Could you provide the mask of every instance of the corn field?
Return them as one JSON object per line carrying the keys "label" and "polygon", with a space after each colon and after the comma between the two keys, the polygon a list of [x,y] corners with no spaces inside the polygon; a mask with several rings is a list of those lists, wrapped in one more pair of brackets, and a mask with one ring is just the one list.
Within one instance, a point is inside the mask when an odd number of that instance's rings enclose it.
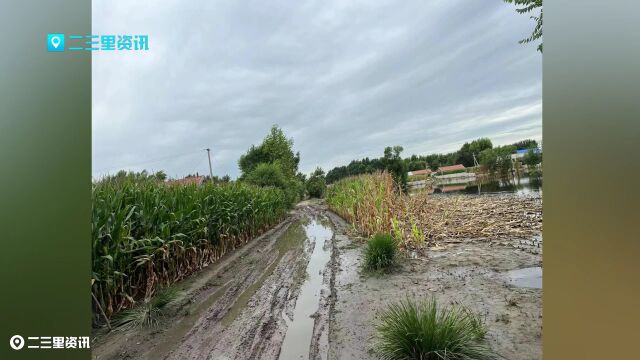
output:
{"label": "corn field", "polygon": [[94,183],[92,191],[92,292],[95,298],[94,310],[103,309],[107,317],[125,308],[129,308],[142,299],[149,299],[158,289],[178,281],[218,259],[226,253],[242,245],[252,238],[264,232],[284,218],[290,206],[282,190],[273,188],[259,188],[242,184],[191,186],[169,186],[159,181],[132,179],[112,179]]}
{"label": "corn field", "polygon": [[359,232],[368,237],[378,233],[391,233],[394,209],[398,206],[397,196],[394,192],[395,185],[391,176],[386,172],[347,178],[334,183],[327,191],[326,200],[328,205],[331,209],[353,225]]}
{"label": "corn field", "polygon": [[424,191],[411,196],[394,191],[396,187],[391,176],[384,173],[346,178],[335,183],[328,189],[326,199],[328,207],[353,225],[355,229],[364,236],[369,237],[377,233],[390,233],[403,248],[417,248],[438,242],[457,241],[464,239],[525,239],[539,234],[542,230],[542,199],[538,196],[515,196],[511,194],[502,194],[475,196],[471,195],[459,195],[433,196]]}

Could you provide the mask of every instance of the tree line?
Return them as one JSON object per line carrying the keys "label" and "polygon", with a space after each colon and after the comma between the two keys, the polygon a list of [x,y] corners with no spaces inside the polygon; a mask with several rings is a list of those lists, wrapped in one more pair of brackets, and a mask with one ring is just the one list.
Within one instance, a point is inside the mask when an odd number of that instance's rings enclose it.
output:
{"label": "tree line", "polygon": [[[480,138],[473,141],[464,143],[459,150],[444,154],[414,155],[404,158],[400,157],[403,148],[399,146],[386,148],[382,158],[371,158],[367,157],[359,160],[352,160],[348,165],[335,167],[326,173],[326,182],[330,184],[348,176],[373,173],[377,171],[389,170],[392,174],[397,173],[394,177],[402,183],[402,177],[409,171],[429,169],[435,171],[442,166],[461,164],[468,168],[475,165],[474,156],[479,164],[487,167],[489,171],[508,168],[507,160],[511,160],[511,155],[518,149],[533,149],[538,147],[537,141],[532,139],[521,140],[510,145],[494,147],[490,139],[486,138]],[[537,161],[539,156],[533,152],[535,159],[529,163]],[[400,169],[405,174],[401,176]]]}
{"label": "tree line", "polygon": [[[467,167],[473,167],[478,163],[491,173],[498,172],[507,173],[512,167],[511,155],[518,149],[530,149],[521,161],[530,166],[536,165],[542,161],[542,155],[535,150],[538,146],[537,140],[527,139],[508,145],[494,147],[490,139],[481,138],[463,144],[459,150],[445,154],[413,155],[404,159],[401,155],[403,146],[387,146],[380,158],[366,158],[351,161],[348,165],[335,167],[326,173],[319,167],[308,177],[299,171],[300,153],[293,150],[293,139],[287,138],[282,129],[274,125],[259,145],[251,145],[238,161],[241,174],[237,181],[244,182],[261,187],[275,187],[283,190],[289,203],[293,204],[307,195],[311,197],[323,197],[327,185],[346,177],[383,171],[390,173],[403,192],[407,190],[408,172],[427,169],[434,171],[443,166],[461,164]],[[168,178],[163,171],[148,174],[145,170],[139,173],[121,171],[102,180],[108,180],[128,178],[151,179],[158,181],[164,181]],[[222,183],[231,183],[230,177],[226,175],[222,177],[204,178],[205,182]]]}

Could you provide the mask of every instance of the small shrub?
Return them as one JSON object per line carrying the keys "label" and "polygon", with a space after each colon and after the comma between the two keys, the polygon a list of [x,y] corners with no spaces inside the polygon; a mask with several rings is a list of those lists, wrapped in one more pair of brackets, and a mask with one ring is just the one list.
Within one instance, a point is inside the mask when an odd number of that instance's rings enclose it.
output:
{"label": "small shrub", "polygon": [[467,308],[460,306],[445,307],[439,309],[435,300],[417,302],[407,299],[390,306],[382,312],[376,327],[374,350],[381,359],[388,360],[413,359],[428,360],[453,360],[472,359],[481,360],[497,358],[490,348],[485,340],[486,329],[481,319]]}
{"label": "small shrub", "polygon": [[388,268],[394,262],[397,250],[397,244],[391,235],[387,234],[377,234],[370,239],[365,253],[365,269],[370,270],[380,270]]}

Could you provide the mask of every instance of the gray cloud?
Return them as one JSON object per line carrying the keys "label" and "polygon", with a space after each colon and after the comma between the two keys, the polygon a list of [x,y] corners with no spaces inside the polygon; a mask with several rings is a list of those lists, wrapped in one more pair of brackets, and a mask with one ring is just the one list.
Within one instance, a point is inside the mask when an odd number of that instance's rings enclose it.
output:
{"label": "gray cloud", "polygon": [[153,1],[93,1],[93,34],[150,34],[149,52],[100,52],[93,54],[93,175],[97,177],[122,168],[164,170],[171,176],[209,172],[204,147],[212,147],[214,174],[238,176],[237,159],[252,144],[258,144],[273,123],[281,125],[302,155],[301,170],[308,173],[319,165],[327,169],[355,158],[380,156],[385,145],[404,145],[406,154],[454,151],[464,142],[486,135],[499,145],[525,138],[541,138],[542,120],[542,58],[534,47],[516,44],[532,29],[532,23],[501,0],[473,1],[251,1]]}

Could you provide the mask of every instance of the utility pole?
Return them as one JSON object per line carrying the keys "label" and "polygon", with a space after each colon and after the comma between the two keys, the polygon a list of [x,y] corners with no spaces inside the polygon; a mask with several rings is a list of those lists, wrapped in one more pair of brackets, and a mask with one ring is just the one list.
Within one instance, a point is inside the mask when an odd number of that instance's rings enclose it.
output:
{"label": "utility pole", "polygon": [[210,181],[213,181],[212,168],[210,154],[210,148],[207,148],[205,149],[207,152],[209,164],[210,176]]}

